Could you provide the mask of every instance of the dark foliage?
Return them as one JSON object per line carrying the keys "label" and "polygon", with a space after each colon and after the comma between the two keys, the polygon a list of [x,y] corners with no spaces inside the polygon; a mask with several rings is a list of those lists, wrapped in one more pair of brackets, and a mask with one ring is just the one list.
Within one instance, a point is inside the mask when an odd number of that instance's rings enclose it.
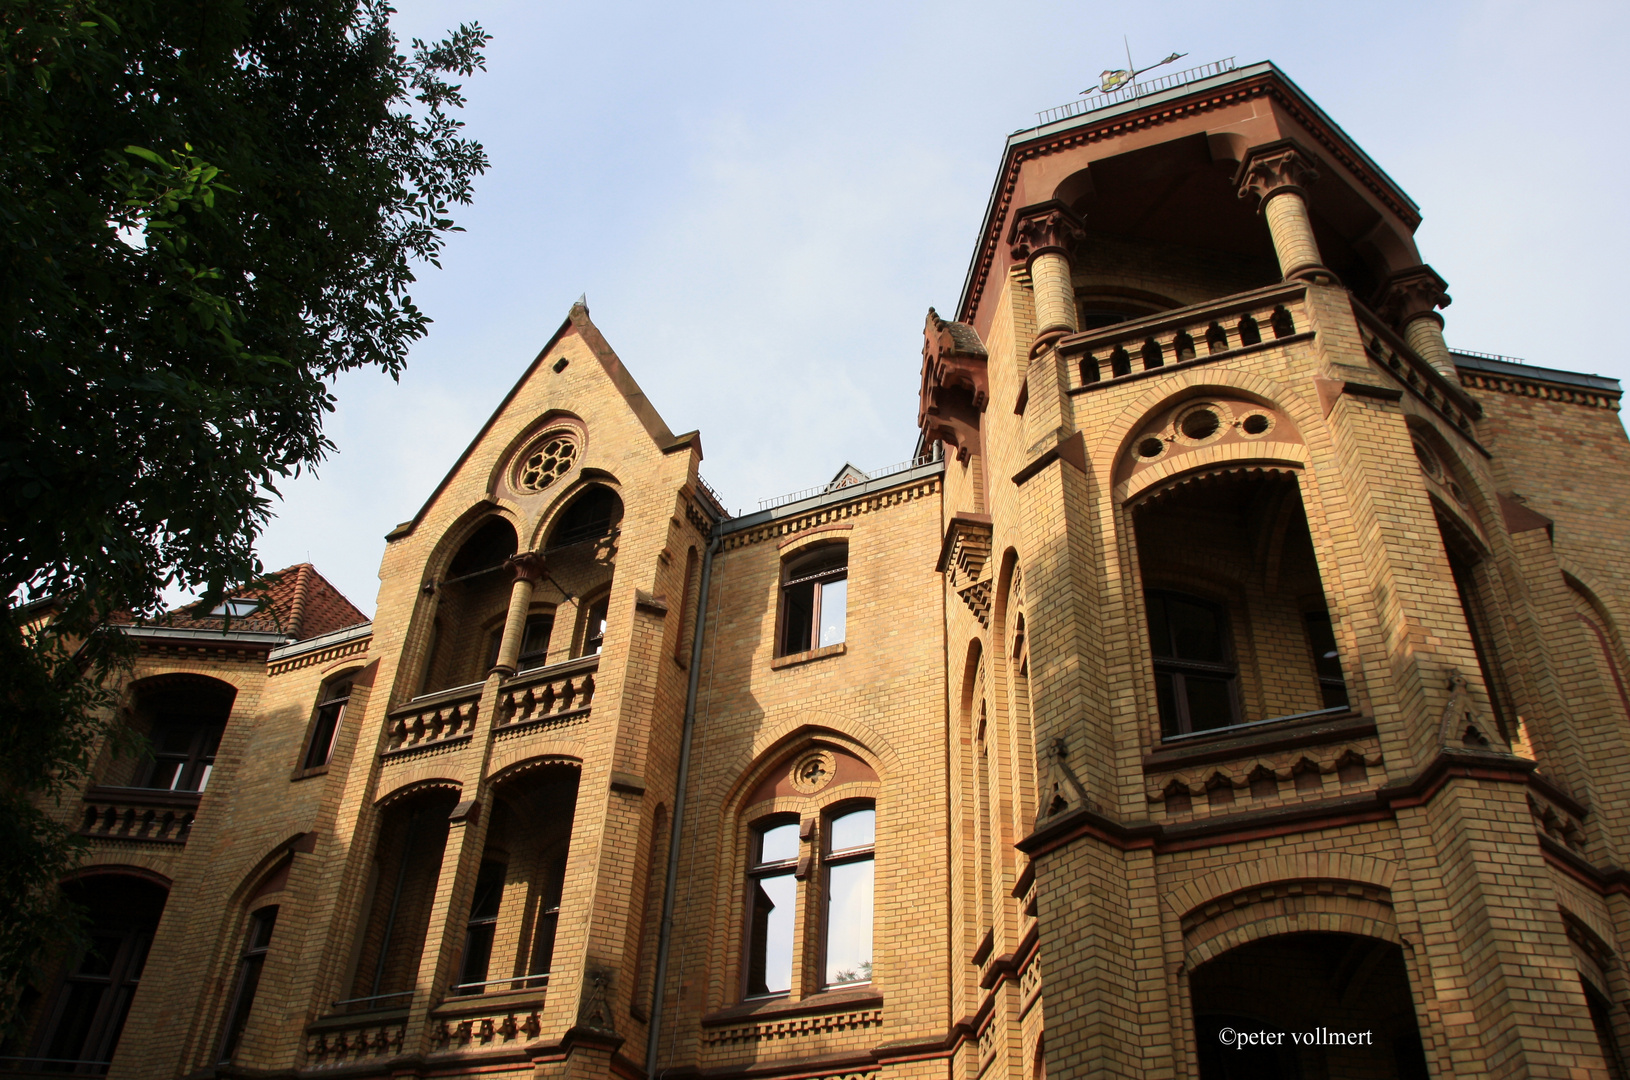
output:
{"label": "dark foliage", "polygon": [[[0,1017],[40,954],[40,940],[67,927],[54,884],[79,855],[72,837],[46,813],[50,798],[87,775],[128,650],[106,628],[116,612],[153,617],[168,587],[218,596],[261,575],[253,547],[281,480],[319,462],[330,447],[321,430],[335,373],[368,366],[396,376],[429,321],[407,294],[416,264],[433,263],[487,161],[480,145],[461,136],[459,79],[481,67],[486,35],[474,24],[400,56],[383,0],[0,0],[0,544],[0,912]],[[41,595],[57,598],[45,608],[22,606]]]}

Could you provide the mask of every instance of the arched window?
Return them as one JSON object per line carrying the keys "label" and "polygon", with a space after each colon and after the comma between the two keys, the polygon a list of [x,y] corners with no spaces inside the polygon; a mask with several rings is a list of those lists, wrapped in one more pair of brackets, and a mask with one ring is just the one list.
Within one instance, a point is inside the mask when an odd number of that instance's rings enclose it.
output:
{"label": "arched window", "polygon": [[553,550],[598,540],[612,533],[621,520],[623,513],[623,502],[611,488],[593,483],[574,499],[561,514],[551,531],[545,550]]}
{"label": "arched window", "polygon": [[112,1058],[142,976],[149,949],[167,899],[165,887],[139,878],[105,873],[74,881],[62,887],[66,898],[86,909],[88,946],[71,958],[47,1009],[34,1054],[52,1063],[46,1069],[101,1074]]}
{"label": "arched window", "polygon": [[800,849],[799,820],[779,816],[754,826],[748,874],[748,953],[746,994],[751,997],[787,993],[792,987],[795,918],[798,882],[795,877]]}
{"label": "arched window", "polygon": [[842,746],[814,743],[794,753],[766,772],[745,802],[741,921],[744,936],[740,988],[745,999],[788,996],[796,999],[826,989],[869,982],[872,977],[872,953],[877,774],[864,760]]}
{"label": "arched window", "polygon": [[220,742],[237,692],[230,685],[208,678],[184,678],[150,687],[138,685],[133,702],[132,719],[137,729],[145,733],[151,745],[152,757],[118,765],[106,782],[181,792],[203,791],[208,786]]}
{"label": "arched window", "polygon": [[827,820],[825,854],[825,984],[830,987],[871,981],[872,974],[875,820],[875,811],[871,806],[849,807],[832,814]]}
{"label": "arched window", "polygon": [[232,1061],[239,1047],[252,1010],[262,971],[271,942],[279,909],[275,904],[255,910],[251,915],[237,965],[219,1057],[220,1063],[227,1064]]}
{"label": "arched window", "polygon": [[503,569],[507,560],[518,551],[518,538],[513,526],[502,517],[489,517],[464,540],[435,589],[436,604],[433,639],[427,648],[422,693],[475,683],[486,677],[497,655],[482,628],[502,620],[510,599],[513,577]]}
{"label": "arched window", "polygon": [[788,560],[783,568],[779,615],[780,627],[778,655],[785,656],[842,643],[846,635],[848,545],[840,543],[822,546],[811,552]]}
{"label": "arched window", "polygon": [[326,682],[320,691],[302,768],[307,771],[319,769],[326,766],[330,761],[348,702],[356,672],[352,671],[333,678]]}

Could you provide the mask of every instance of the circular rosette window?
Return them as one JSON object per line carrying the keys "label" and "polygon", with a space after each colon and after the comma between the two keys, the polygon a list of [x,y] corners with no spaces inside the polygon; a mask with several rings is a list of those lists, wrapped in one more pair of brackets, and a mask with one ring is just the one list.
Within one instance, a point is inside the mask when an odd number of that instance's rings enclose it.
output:
{"label": "circular rosette window", "polygon": [[525,493],[542,491],[568,472],[577,462],[581,450],[575,433],[564,430],[556,430],[546,433],[532,444],[519,458],[514,469],[512,484],[517,491]]}

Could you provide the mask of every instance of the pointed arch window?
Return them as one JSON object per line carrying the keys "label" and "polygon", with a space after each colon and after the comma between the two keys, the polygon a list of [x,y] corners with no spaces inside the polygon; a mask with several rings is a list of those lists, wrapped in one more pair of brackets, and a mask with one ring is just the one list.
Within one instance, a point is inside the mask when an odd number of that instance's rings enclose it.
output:
{"label": "pointed arch window", "polygon": [[239,960],[219,1056],[220,1064],[230,1064],[240,1047],[255,999],[263,967],[270,947],[278,913],[278,906],[272,905],[253,912],[250,917],[248,930]]}

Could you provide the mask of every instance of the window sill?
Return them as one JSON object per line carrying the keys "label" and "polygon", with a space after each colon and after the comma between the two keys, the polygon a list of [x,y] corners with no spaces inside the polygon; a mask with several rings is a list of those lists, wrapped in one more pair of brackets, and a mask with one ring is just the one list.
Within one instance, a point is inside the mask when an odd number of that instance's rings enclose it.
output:
{"label": "window sill", "polygon": [[1326,743],[1376,733],[1374,720],[1352,709],[1261,721],[1185,736],[1179,741],[1169,741],[1144,756],[1143,767],[1146,774],[1216,762],[1250,754],[1257,754]]}
{"label": "window sill", "polygon": [[291,782],[295,782],[320,776],[324,776],[328,774],[330,766],[327,764],[306,769],[295,770],[291,776]]}
{"label": "window sill", "polygon": [[700,1021],[705,1026],[715,1026],[733,1023],[746,1019],[777,1018],[820,1014],[869,1008],[881,1008],[884,1002],[883,996],[868,983],[857,986],[820,992],[795,1001],[784,997],[756,999],[706,1015]]}
{"label": "window sill", "polygon": [[772,671],[802,664],[833,656],[846,654],[846,643],[840,642],[835,644],[815,649],[774,658],[771,664]]}

